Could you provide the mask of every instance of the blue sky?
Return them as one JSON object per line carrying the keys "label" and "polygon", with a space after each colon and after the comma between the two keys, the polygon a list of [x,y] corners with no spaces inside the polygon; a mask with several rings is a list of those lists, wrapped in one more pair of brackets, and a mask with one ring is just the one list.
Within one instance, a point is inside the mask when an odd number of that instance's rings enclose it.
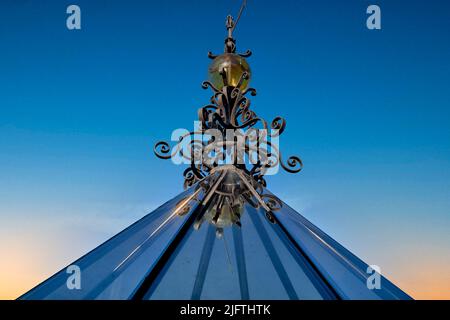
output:
{"label": "blue sky", "polygon": [[[220,53],[223,49],[225,15],[238,11],[240,1],[99,1],[7,1],[0,3],[0,247],[9,262],[3,265],[3,273],[25,263],[33,250],[35,267],[16,272],[17,278],[28,278],[26,282],[7,291],[14,297],[97,245],[181,191],[183,168],[155,158],[152,149],[156,140],[169,139],[174,128],[191,128],[199,107],[208,103],[210,92],[200,89],[210,61],[205,55],[209,51]],[[450,5],[448,1],[261,1],[250,0],[235,34],[239,51],[252,50],[254,54],[249,60],[253,73],[252,86],[258,89],[258,95],[252,99],[252,109],[268,120],[280,115],[287,119],[287,128],[281,139],[283,154],[298,154],[304,161],[304,171],[297,175],[281,174],[268,178],[269,189],[370,264],[378,264],[388,277],[415,297],[450,297],[450,272],[443,270],[450,264],[450,44],[448,40]],[[80,5],[82,13],[82,30],[70,31],[66,28],[66,9],[69,4]],[[382,30],[371,30],[365,27],[368,4],[379,4],[382,14]],[[5,278],[0,276],[0,287],[9,288]]]}

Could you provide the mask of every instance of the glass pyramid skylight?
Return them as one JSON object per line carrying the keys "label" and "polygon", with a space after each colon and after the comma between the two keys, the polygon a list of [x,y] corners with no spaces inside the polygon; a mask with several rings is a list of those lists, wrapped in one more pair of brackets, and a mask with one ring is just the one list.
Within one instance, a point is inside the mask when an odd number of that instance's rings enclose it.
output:
{"label": "glass pyramid skylight", "polygon": [[[67,288],[66,282],[69,276],[64,269],[24,295],[20,299],[275,299],[410,299],[407,295],[383,277],[381,289],[369,290],[366,283],[368,278],[367,265],[283,202],[278,203],[279,207],[270,217],[266,211],[248,191],[233,169],[215,173],[193,186],[73,263],[81,269],[82,285],[80,290]],[[223,214],[217,215],[217,205],[230,185],[240,188],[241,207],[236,211],[221,208]],[[263,188],[262,194],[273,195]],[[221,176],[223,181],[214,189]],[[209,197],[209,201],[205,204],[204,200]]]}

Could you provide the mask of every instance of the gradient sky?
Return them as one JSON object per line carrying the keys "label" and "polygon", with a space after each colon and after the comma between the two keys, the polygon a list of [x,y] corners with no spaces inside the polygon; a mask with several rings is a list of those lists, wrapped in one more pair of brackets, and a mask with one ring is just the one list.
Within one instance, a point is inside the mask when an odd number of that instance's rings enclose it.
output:
{"label": "gradient sky", "polygon": [[[78,0],[74,1],[1,0],[0,5],[0,298],[15,298],[181,191],[183,168],[154,157],[152,147],[158,139],[169,139],[174,128],[191,128],[198,108],[208,103],[210,92],[200,89],[210,61],[206,56],[207,50],[220,53],[223,49],[225,15],[237,13],[239,0],[141,1]],[[283,173],[268,178],[269,189],[368,263],[380,266],[383,274],[415,298],[450,298],[450,29],[450,2],[445,0],[386,1],[342,0],[276,1],[248,0],[248,6],[235,33],[239,52],[251,49],[254,53],[249,60],[253,73],[252,86],[258,89],[258,95],[252,99],[252,109],[267,120],[282,114],[287,120],[287,128],[281,139],[283,154],[299,154],[304,162],[304,170],[298,175]],[[82,31],[69,31],[66,27],[66,9],[69,4],[78,4],[82,11]],[[370,31],[365,27],[368,4],[378,4],[382,11],[382,30]]]}

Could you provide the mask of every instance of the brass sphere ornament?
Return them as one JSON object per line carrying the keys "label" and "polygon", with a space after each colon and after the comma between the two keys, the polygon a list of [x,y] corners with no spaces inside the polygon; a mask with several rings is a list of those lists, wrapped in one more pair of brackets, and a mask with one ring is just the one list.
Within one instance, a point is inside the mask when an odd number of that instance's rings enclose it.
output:
{"label": "brass sphere ornament", "polygon": [[[242,91],[248,87],[250,81],[251,75],[250,67],[246,59],[237,54],[231,53],[224,53],[214,58],[208,69],[208,76],[209,80],[218,90],[222,90],[224,86],[238,87]],[[244,73],[248,73],[245,78],[241,79]]]}

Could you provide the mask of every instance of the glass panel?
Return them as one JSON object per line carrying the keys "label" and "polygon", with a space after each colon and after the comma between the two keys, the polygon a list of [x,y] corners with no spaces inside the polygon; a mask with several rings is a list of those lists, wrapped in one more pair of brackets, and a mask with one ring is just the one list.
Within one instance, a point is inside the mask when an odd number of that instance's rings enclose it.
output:
{"label": "glass panel", "polygon": [[409,299],[411,298],[383,277],[383,285],[381,290],[369,290],[366,284],[367,278],[369,275],[366,271],[368,265],[354,255],[294,210],[284,203],[282,209],[275,215],[279,220],[296,242],[341,298],[346,299]]}
{"label": "glass panel", "polygon": [[203,248],[206,240],[207,232],[207,226],[203,226],[197,231],[191,226],[184,240],[179,245],[147,293],[144,299],[155,299],[159,300],[174,299],[178,299],[182,300],[191,299],[192,293],[197,276],[198,268]]}
{"label": "glass panel", "polygon": [[[262,222],[258,223],[258,217],[255,215],[261,215],[261,212],[257,211],[249,205],[245,205],[246,211],[241,217],[242,229],[243,243],[247,272],[248,284],[250,299],[289,299],[289,296],[281,281],[277,271],[274,266],[273,261],[273,252],[268,252],[265,246],[261,237],[259,232],[262,228]],[[258,232],[257,228],[261,229]]]}
{"label": "glass panel", "polygon": [[[232,228],[239,228],[235,226],[224,228],[223,233],[218,239],[216,236],[216,229],[213,225],[209,224],[208,227],[213,236],[214,245],[206,275],[204,284],[200,295],[193,295],[193,298],[208,299],[219,299],[236,300],[241,299],[237,265],[235,255],[235,250],[233,246],[233,237]],[[199,273],[200,278],[201,273]]]}
{"label": "glass panel", "polygon": [[275,223],[273,224],[266,221],[265,228],[270,239],[272,239],[273,246],[279,257],[295,291],[297,299],[306,300],[334,299],[336,298],[327,286],[323,282],[310,264],[302,255],[281,228],[279,224]]}
{"label": "glass panel", "polygon": [[[265,217],[263,210],[257,210],[247,204],[240,216],[241,228],[234,224],[223,226],[224,221],[213,224],[210,218],[214,216],[214,204],[210,206],[203,215],[203,219],[197,219],[190,228],[186,236],[176,249],[146,295],[145,299],[304,299],[320,299],[333,297],[313,269],[301,255],[283,232],[278,225],[270,223]],[[213,197],[211,204],[216,203]]]}
{"label": "glass panel", "polygon": [[203,190],[198,189],[194,186],[168,202],[109,240],[72,264],[81,268],[81,280],[82,286],[81,290],[69,290],[66,285],[68,276],[65,268],[43,283],[22,296],[21,299],[92,299],[96,298],[107,299],[128,299],[133,292],[151,268],[152,263],[156,261],[174,235],[184,222],[196,205],[195,198],[203,196]]}
{"label": "glass panel", "polygon": [[[331,299],[335,298],[334,296],[326,286],[312,267],[304,258],[277,223],[273,224],[265,218],[265,211],[262,209],[257,210],[250,208],[248,212],[256,228],[265,248],[271,259],[271,263],[274,267],[276,271],[274,278],[278,280],[282,285],[289,299],[312,299],[317,300],[326,298]],[[265,289],[266,291],[271,290],[271,287]]]}

